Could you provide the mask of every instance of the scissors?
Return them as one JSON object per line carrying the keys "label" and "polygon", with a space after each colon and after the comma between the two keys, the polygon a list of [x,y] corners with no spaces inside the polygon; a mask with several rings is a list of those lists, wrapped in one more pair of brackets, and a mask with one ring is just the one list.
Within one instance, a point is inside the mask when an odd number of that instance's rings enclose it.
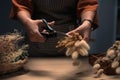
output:
{"label": "scissors", "polygon": [[42,28],[46,30],[47,33],[48,31],[48,34],[41,32],[42,35],[47,38],[52,38],[57,37],[58,34],[65,36],[67,36],[66,33],[54,30],[51,26],[49,26],[47,21],[44,19],[42,19],[43,23],[44,21],[45,27]]}

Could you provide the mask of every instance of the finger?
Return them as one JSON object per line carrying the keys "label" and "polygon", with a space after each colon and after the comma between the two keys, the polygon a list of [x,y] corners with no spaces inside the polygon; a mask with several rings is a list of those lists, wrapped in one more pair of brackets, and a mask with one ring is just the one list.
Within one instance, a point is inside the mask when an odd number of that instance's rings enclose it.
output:
{"label": "finger", "polygon": [[70,35],[76,32],[76,30],[72,30],[68,32],[67,31],[66,35]]}
{"label": "finger", "polygon": [[46,40],[42,34],[38,33],[37,38],[39,42],[45,42],[45,40]]}
{"label": "finger", "polygon": [[42,21],[44,20],[36,20],[36,24],[37,23],[39,27],[45,27],[46,26],[44,22]]}
{"label": "finger", "polygon": [[68,32],[67,34],[66,32],[66,35],[70,35],[71,33],[72,32]]}
{"label": "finger", "polygon": [[55,23],[55,21],[51,21],[53,22],[50,22],[47,24],[53,27]]}
{"label": "finger", "polygon": [[38,32],[35,32],[33,36],[32,34],[30,37],[30,40],[33,42],[45,42],[45,38]]}
{"label": "finger", "polygon": [[41,43],[45,42],[45,39],[39,38],[41,37],[36,36],[35,38],[30,41],[35,42],[43,42]]}
{"label": "finger", "polygon": [[48,31],[44,29],[41,33],[48,34],[50,33],[48,32],[46,32]]}

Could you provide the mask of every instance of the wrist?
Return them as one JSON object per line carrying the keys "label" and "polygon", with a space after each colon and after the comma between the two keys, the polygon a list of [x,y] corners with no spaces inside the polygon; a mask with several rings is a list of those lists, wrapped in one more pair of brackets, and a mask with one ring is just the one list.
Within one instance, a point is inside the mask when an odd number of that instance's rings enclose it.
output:
{"label": "wrist", "polygon": [[28,31],[32,29],[32,24],[33,26],[32,22],[33,24],[33,20],[29,18],[25,18],[25,19],[21,21],[25,29]]}
{"label": "wrist", "polygon": [[34,21],[30,18],[25,18],[24,21],[25,23]]}
{"label": "wrist", "polygon": [[82,25],[91,27],[92,25],[93,24],[89,21],[87,20],[83,20],[85,21],[82,21]]}
{"label": "wrist", "polygon": [[86,23],[85,22],[90,25],[94,24],[93,23],[93,21],[89,19],[84,19],[80,22],[82,23]]}
{"label": "wrist", "polygon": [[92,30],[93,21],[89,19],[84,19],[81,21],[82,25],[89,26]]}

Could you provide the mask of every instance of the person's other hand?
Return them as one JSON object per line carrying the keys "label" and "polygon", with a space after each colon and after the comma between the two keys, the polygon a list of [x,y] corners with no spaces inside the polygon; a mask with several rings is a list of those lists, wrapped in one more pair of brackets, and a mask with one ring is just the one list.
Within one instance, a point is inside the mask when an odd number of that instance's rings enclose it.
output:
{"label": "person's other hand", "polygon": [[[28,20],[25,25],[26,26],[26,30],[30,41],[33,42],[45,42],[45,38],[44,37],[39,31],[40,28],[45,27],[45,25],[42,20]],[[47,23],[51,26],[55,25],[54,24],[54,21]]]}
{"label": "person's other hand", "polygon": [[81,35],[86,42],[89,43],[90,36],[91,32],[91,25],[88,21],[84,21],[79,27],[73,30],[68,32],[68,33],[65,34],[69,35],[73,34],[71,33],[77,32]]}

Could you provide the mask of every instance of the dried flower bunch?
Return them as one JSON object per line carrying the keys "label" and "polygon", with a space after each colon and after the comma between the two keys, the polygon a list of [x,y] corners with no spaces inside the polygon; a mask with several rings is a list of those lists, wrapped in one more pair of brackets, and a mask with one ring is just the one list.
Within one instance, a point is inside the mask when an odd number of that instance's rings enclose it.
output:
{"label": "dried flower bunch", "polygon": [[88,55],[88,51],[90,48],[90,46],[86,43],[87,42],[83,40],[81,35],[78,33],[73,33],[69,36],[67,36],[62,39],[59,41],[58,42],[58,46],[57,44],[56,48],[66,48],[67,49],[66,52],[66,56],[71,56],[73,60],[74,60],[78,59],[79,55],[83,56],[87,56]]}
{"label": "dried flower bunch", "polygon": [[110,47],[107,51],[106,55],[103,57],[99,57],[95,62],[93,66],[93,68],[96,74],[95,77],[101,77],[99,76],[103,73],[110,75],[116,74],[120,74],[120,41],[116,41],[112,46],[113,47]]}
{"label": "dried flower bunch", "polygon": [[5,73],[14,71],[19,68],[21,67],[19,66],[23,66],[23,65],[26,61],[28,55],[27,51],[27,47],[29,46],[25,45],[18,46],[20,45],[18,45],[21,40],[23,40],[24,37],[22,36],[21,35],[18,31],[13,32],[15,33],[4,34],[6,35],[0,35],[0,74],[4,74]]}

